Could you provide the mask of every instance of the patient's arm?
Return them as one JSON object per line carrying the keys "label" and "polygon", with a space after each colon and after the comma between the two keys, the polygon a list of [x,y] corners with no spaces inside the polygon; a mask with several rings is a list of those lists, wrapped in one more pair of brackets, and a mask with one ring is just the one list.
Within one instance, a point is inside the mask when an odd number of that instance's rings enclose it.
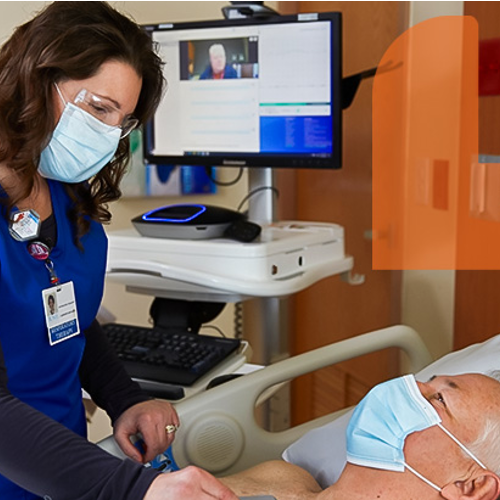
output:
{"label": "patient's arm", "polygon": [[225,484],[237,494],[241,496],[246,495],[264,495],[266,494],[275,496],[277,500],[303,500],[316,499],[318,494],[322,491],[320,487],[311,475],[303,469],[299,467],[288,463],[284,461],[271,461],[260,464],[237,474],[220,479]]}

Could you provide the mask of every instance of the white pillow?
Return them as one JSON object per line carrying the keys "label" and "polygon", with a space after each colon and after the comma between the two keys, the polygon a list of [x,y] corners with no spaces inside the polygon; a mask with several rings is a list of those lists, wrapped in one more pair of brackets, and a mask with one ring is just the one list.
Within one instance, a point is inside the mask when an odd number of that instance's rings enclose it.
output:
{"label": "white pillow", "polygon": [[[298,465],[310,472],[323,489],[337,481],[346,463],[346,448],[345,431],[352,412],[351,410],[334,421],[321,427],[311,430],[287,448],[283,454],[283,460]],[[454,375],[464,373],[486,373],[490,371],[500,369],[500,334],[482,343],[471,345],[459,351],[450,353],[437,360],[416,374],[417,380],[425,381],[434,375]]]}

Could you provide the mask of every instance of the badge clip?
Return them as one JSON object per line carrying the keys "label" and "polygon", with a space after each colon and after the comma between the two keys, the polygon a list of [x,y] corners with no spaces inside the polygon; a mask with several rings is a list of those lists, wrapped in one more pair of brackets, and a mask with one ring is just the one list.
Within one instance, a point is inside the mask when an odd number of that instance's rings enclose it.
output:
{"label": "badge clip", "polygon": [[35,238],[39,235],[41,226],[41,219],[38,213],[32,209],[22,210],[16,211],[11,214],[9,228],[10,235],[17,241],[28,241]]}

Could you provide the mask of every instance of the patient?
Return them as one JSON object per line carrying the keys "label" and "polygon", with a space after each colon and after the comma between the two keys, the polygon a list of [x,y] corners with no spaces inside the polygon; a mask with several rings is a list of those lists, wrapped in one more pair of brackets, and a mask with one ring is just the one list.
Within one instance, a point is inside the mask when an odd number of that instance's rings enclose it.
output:
{"label": "patient", "polygon": [[223,482],[239,495],[270,494],[280,500],[297,499],[338,500],[359,500],[363,499],[400,500],[404,499],[495,500],[500,496],[500,384],[495,378],[478,374],[434,377],[426,383],[416,382],[413,376],[400,377],[375,387],[356,407],[347,430],[347,464],[337,482],[323,490],[309,473],[297,466],[279,461],[265,463],[238,474],[224,478]]}

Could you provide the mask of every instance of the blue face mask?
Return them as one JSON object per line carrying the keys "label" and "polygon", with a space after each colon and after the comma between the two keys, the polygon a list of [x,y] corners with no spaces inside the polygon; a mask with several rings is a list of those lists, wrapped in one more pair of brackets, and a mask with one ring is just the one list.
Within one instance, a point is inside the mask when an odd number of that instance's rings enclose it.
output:
{"label": "blue face mask", "polygon": [[[121,128],[107,125],[70,102],[65,104],[64,110],[47,147],[42,151],[38,170],[43,177],[69,183],[78,183],[89,179],[98,173],[113,157],[117,149],[120,140]],[[57,87],[56,87],[64,103],[65,102]]]}
{"label": "blue face mask", "polygon": [[404,451],[405,438],[410,434],[437,425],[468,455],[482,467],[486,468],[465,446],[446,429],[442,425],[439,415],[431,403],[424,398],[420,391],[413,375],[407,375],[379,385],[373,388],[357,406],[350,420],[347,430],[347,461],[353,464],[386,470],[403,472],[406,468],[435,489],[441,491],[439,487],[424,477],[412,468],[405,462]]}

